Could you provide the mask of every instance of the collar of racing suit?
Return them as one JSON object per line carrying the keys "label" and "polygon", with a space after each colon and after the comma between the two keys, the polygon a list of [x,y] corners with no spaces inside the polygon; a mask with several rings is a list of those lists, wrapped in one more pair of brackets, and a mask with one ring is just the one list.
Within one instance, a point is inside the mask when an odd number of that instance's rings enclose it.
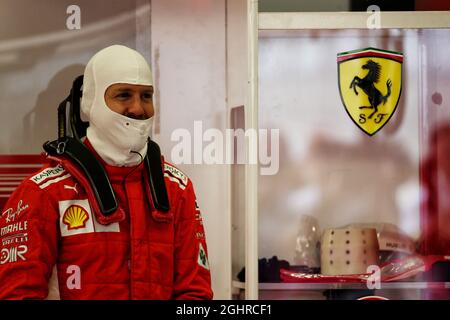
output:
{"label": "collar of racing suit", "polygon": [[104,167],[111,182],[112,183],[122,183],[125,179],[128,181],[137,181],[142,179],[144,170],[144,163],[142,160],[140,164],[135,166],[125,167],[126,166],[120,167],[107,164],[96,151],[88,139],[85,139],[84,144],[93,154],[102,165]]}
{"label": "collar of racing suit", "polygon": [[[122,183],[125,179],[129,182],[142,180],[148,202],[151,209],[151,215],[154,220],[158,222],[166,223],[170,223],[173,219],[173,214],[170,212],[163,212],[156,209],[153,202],[152,193],[150,189],[150,183],[148,174],[143,160],[140,164],[130,167],[120,167],[107,164],[95,150],[90,142],[86,137],[84,143],[87,147],[100,162],[102,164],[106,171],[111,183]],[[161,163],[164,164],[164,158],[165,157],[161,156]],[[164,166],[160,169],[163,170]],[[146,156],[149,156],[148,152]]]}
{"label": "collar of racing suit", "polygon": [[[94,148],[86,137],[84,143],[87,147],[100,162],[105,169],[109,178],[112,183],[122,183],[125,179],[130,182],[133,181],[137,181],[141,180],[143,183],[146,195],[150,208],[152,217],[155,221],[163,223],[170,223],[173,219],[173,214],[170,212],[162,212],[156,209],[153,203],[151,190],[150,189],[150,183],[146,169],[143,161],[136,166],[128,167],[122,167],[114,166],[107,164],[95,150]],[[164,157],[161,156],[161,163],[164,163]],[[119,206],[120,209],[120,203]]]}
{"label": "collar of racing suit", "polygon": [[[142,181],[145,191],[152,217],[156,222],[169,223],[173,220],[173,214],[170,212],[167,213],[158,211],[155,207],[153,203],[148,176],[146,173],[144,162],[141,162],[139,165],[131,167],[118,167],[109,165],[101,158],[87,139],[85,139],[84,143],[102,165],[105,169],[111,183],[122,183],[125,179],[128,181]],[[72,161],[64,157],[48,156],[48,158],[55,161],[63,166],[83,187],[86,191],[89,201],[96,216],[97,221],[101,224],[106,225],[111,223],[123,221],[126,217],[125,211],[123,209],[120,204],[115,212],[108,216],[102,214],[98,203],[94,195],[94,191],[87,178]]]}

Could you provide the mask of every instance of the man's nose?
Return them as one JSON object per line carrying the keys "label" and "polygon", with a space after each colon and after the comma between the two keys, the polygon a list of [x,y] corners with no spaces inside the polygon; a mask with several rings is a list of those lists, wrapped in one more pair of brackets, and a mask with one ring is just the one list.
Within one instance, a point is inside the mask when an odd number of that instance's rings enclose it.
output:
{"label": "man's nose", "polygon": [[141,100],[139,96],[135,96],[132,101],[127,111],[127,116],[130,117],[140,119],[145,119],[146,117],[144,105],[143,101]]}

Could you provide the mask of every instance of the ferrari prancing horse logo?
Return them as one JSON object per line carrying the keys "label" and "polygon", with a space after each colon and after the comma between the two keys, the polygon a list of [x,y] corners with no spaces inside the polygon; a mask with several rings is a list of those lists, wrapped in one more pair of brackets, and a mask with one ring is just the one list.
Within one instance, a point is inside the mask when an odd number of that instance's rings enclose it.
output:
{"label": "ferrari prancing horse logo", "polygon": [[395,112],[401,93],[403,53],[388,51],[371,48],[357,50],[348,52],[342,52],[337,55],[339,84],[341,99],[347,112],[355,124],[367,134],[371,136],[380,130],[389,120]]}

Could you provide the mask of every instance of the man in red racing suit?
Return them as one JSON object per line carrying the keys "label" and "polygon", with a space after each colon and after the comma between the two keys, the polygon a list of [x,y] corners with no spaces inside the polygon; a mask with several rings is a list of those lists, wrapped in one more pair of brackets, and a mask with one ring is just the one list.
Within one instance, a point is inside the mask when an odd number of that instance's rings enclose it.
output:
{"label": "man in red racing suit", "polygon": [[13,194],[5,206],[0,223],[1,244],[0,269],[0,299],[42,299],[48,296],[48,284],[53,273],[52,283],[58,279],[60,299],[212,299],[207,251],[201,215],[197,206],[192,183],[185,174],[168,163],[164,163],[164,173],[171,209],[166,221],[158,218],[158,213],[147,200],[142,181],[143,164],[135,168],[104,165],[120,205],[126,214],[126,220],[105,225],[98,224],[87,198],[86,191],[75,178],[56,162],[52,161],[36,174],[25,181]]}
{"label": "man in red racing suit", "polygon": [[161,212],[156,209],[149,194],[144,162],[128,166],[118,166],[107,163],[90,141],[88,136],[85,145],[103,165],[109,178],[123,216],[108,223],[100,223],[99,216],[88,190],[85,177],[70,168],[66,158],[49,157],[48,162],[41,170],[24,181],[12,195],[2,211],[0,221],[0,299],[41,299],[50,298],[73,299],[212,299],[211,281],[204,230],[192,183],[185,174],[170,164],[164,161],[164,177],[170,204],[170,212]]}

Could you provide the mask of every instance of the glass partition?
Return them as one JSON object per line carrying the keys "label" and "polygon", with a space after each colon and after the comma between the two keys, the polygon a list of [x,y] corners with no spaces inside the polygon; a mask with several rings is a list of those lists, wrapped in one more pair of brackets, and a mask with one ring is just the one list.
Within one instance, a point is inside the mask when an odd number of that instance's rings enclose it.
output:
{"label": "glass partition", "polygon": [[[259,254],[260,262],[260,281],[260,298],[289,298],[322,299],[356,298],[360,296],[378,294],[390,299],[450,298],[450,292],[446,287],[449,262],[428,260],[429,255],[450,255],[450,212],[447,197],[450,180],[449,159],[450,115],[447,90],[450,79],[450,68],[446,58],[450,49],[450,30],[446,29],[326,29],[322,30],[262,30],[259,35],[259,126],[264,129],[279,129],[279,171],[273,175],[259,176]],[[372,137],[359,128],[350,117],[340,98],[337,54],[369,47],[404,53],[401,92],[397,106],[390,120]],[[340,276],[344,274],[367,273],[371,264],[381,267],[381,290],[371,289],[364,280],[357,284]],[[394,276],[402,274],[398,282],[394,280],[387,265],[398,261],[397,268],[410,268],[411,276],[407,276],[396,268]],[[387,85],[381,81],[374,86],[386,97]],[[441,282],[441,289],[429,289],[429,282]],[[308,280],[305,274],[322,275],[316,281]],[[426,264],[428,272],[418,272],[413,268]],[[369,95],[359,87],[357,91],[369,99]],[[279,273],[280,268],[291,271],[290,275]],[[370,230],[376,231],[376,239],[370,239]],[[423,260],[411,261],[416,255]],[[266,263],[267,268],[261,268],[261,263]],[[353,90],[347,82],[344,87]]]}

